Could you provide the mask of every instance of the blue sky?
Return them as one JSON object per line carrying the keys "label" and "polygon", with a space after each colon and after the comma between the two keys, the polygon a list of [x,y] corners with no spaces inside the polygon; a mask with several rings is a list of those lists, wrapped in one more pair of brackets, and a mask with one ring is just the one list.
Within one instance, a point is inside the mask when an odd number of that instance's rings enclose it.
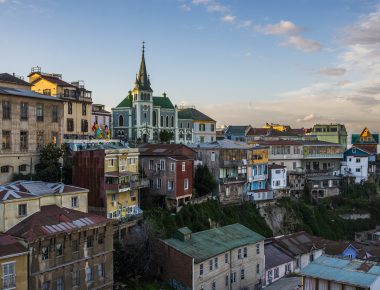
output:
{"label": "blue sky", "polygon": [[309,126],[317,122],[345,122],[351,131],[367,125],[374,130],[380,130],[379,120],[376,113],[380,107],[380,19],[379,1],[361,0],[264,0],[162,0],[108,1],[88,0],[84,1],[24,0],[0,0],[0,26],[3,32],[0,40],[1,62],[1,71],[27,76],[32,66],[40,65],[43,71],[61,73],[66,81],[84,80],[87,88],[93,91],[94,102],[106,104],[109,108],[118,104],[132,87],[141,57],[141,42],[146,41],[146,61],[155,95],[160,95],[165,91],[175,104],[193,105],[216,119],[219,124],[249,124],[260,127],[266,122],[282,122],[296,127]]}

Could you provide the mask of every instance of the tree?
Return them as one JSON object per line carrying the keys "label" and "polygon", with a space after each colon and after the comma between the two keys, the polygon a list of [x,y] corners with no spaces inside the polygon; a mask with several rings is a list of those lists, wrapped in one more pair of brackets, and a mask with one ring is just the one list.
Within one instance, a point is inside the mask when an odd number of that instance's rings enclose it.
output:
{"label": "tree", "polygon": [[196,169],[194,182],[194,186],[197,192],[198,196],[203,196],[210,193],[215,189],[216,185],[217,185],[215,180],[208,168],[207,165],[202,166],[198,165]]}
{"label": "tree", "polygon": [[174,139],[174,133],[171,131],[166,130],[162,130],[161,132],[160,130],[159,137],[160,141],[164,143],[167,143]]}
{"label": "tree", "polygon": [[35,166],[36,170],[34,179],[46,182],[59,182],[61,179],[61,165],[59,161],[63,156],[63,150],[59,147],[54,144],[50,143],[40,149],[40,162]]}

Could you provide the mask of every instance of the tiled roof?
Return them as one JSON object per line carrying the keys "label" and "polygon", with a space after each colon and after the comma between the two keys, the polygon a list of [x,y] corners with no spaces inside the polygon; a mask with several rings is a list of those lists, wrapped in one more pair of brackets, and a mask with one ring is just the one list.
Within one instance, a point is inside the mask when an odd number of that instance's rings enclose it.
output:
{"label": "tiled roof", "polygon": [[78,211],[66,208],[62,208],[55,205],[49,205],[47,206],[42,206],[40,211],[30,215],[7,231],[8,234],[31,241],[43,237],[57,234],[63,232],[67,233],[69,232],[101,225],[111,221],[104,217]]}
{"label": "tiled roof", "polygon": [[174,107],[171,101],[168,97],[162,97],[154,96],[153,99],[153,106],[157,106],[163,108],[170,109],[174,109]]}
{"label": "tiled roof", "polygon": [[215,122],[215,120],[214,120],[208,116],[198,110],[194,108],[186,108],[178,111],[178,118],[181,119],[190,119],[196,121],[210,121]]}
{"label": "tiled roof", "polygon": [[225,134],[226,135],[245,135],[246,131],[249,127],[249,125],[243,126],[239,126],[231,125],[229,126],[228,126],[226,131]]}
{"label": "tiled roof", "polygon": [[223,140],[219,140],[209,143],[189,144],[189,146],[195,149],[199,148],[204,149],[214,149],[212,148],[219,149],[240,149],[261,148],[258,146],[250,145],[246,143],[237,141],[227,140],[229,139],[225,139]]}
{"label": "tiled roof", "polygon": [[303,231],[283,236],[275,237],[274,240],[279,246],[290,253],[293,257],[299,255],[307,253],[315,249],[321,249],[325,247],[326,241],[318,237],[313,236]]}
{"label": "tiled roof", "polygon": [[37,93],[30,90],[23,90],[14,88],[2,87],[0,85],[0,94],[13,96],[18,97],[27,97],[39,99],[48,100],[59,102],[60,102],[60,100],[54,97]]}
{"label": "tiled roof", "polygon": [[[50,82],[62,87],[72,87],[76,88],[77,87],[73,85],[69,83],[68,83],[57,77],[45,75],[46,74],[39,74],[41,78],[42,78]],[[37,79],[32,83],[34,83],[39,80]]]}
{"label": "tiled roof", "polygon": [[371,287],[376,281],[380,280],[380,266],[373,262],[358,260],[352,260],[343,258],[333,257],[325,255],[322,255],[300,271],[300,274],[305,276],[323,279],[329,281],[333,281],[354,286],[375,289]]}
{"label": "tiled roof", "polygon": [[293,261],[293,258],[289,255],[284,252],[280,247],[276,247],[272,242],[266,242],[265,245],[264,249],[265,259],[265,267],[266,269],[270,269],[274,267],[282,265],[289,262]]}
{"label": "tiled roof", "polygon": [[0,82],[4,82],[11,83],[19,85],[28,86],[30,86],[31,85],[27,82],[15,76],[8,73],[0,73]]}
{"label": "tiled roof", "polygon": [[228,251],[232,249],[259,242],[264,240],[264,237],[242,225],[239,223],[203,231],[191,234],[191,238],[185,241],[174,238],[163,240],[164,243],[189,256],[194,258],[196,263],[204,261],[207,259]]}
{"label": "tiled roof", "polygon": [[189,153],[194,154],[194,150],[187,146],[183,144],[144,144],[138,148],[141,156],[163,156],[174,157],[183,155],[184,154],[179,154],[180,151],[185,150]]}
{"label": "tiled roof", "polygon": [[130,95],[127,96],[115,107],[119,108],[132,107],[132,96],[128,96]]}
{"label": "tiled roof", "polygon": [[247,133],[247,136],[260,136],[267,135],[267,134],[270,129],[268,128],[250,128]]}
{"label": "tiled roof", "polygon": [[17,254],[24,253],[28,253],[27,247],[26,246],[23,242],[16,238],[10,235],[6,234],[0,234],[0,257]]}

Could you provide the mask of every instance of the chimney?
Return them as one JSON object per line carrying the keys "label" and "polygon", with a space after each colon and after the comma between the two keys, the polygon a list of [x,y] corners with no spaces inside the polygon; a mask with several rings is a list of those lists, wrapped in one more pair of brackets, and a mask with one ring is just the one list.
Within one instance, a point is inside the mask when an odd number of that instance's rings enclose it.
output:
{"label": "chimney", "polygon": [[188,227],[184,227],[179,229],[175,232],[174,237],[175,238],[183,242],[185,242],[191,239],[191,236],[192,232]]}

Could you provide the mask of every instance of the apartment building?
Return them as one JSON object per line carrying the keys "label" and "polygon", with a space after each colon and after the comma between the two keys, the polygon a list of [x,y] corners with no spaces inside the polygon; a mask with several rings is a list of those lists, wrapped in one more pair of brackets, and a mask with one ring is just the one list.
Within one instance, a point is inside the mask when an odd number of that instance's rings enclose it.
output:
{"label": "apartment building", "polygon": [[52,183],[36,181],[18,181],[0,186],[0,232],[4,232],[33,214],[40,211],[41,207],[47,205],[55,205],[66,208],[73,209],[83,212],[87,212],[87,200],[88,190],[80,187],[66,185],[61,183]]}
{"label": "apartment building", "polygon": [[311,134],[316,136],[319,141],[323,141],[327,142],[336,143],[342,145],[345,149],[347,146],[347,132],[344,124],[315,124],[312,129]]}
{"label": "apartment building", "polygon": [[112,221],[102,217],[55,205],[47,205],[41,207],[39,211],[30,215],[7,231],[6,233],[13,236],[26,241],[29,253],[28,264],[29,289],[34,290],[61,289],[113,289],[113,230]]}
{"label": "apartment building", "polygon": [[[216,121],[211,118],[193,107],[180,107],[178,111],[178,135],[179,133],[178,142],[185,143],[201,143],[214,142],[216,139]],[[189,134],[191,134],[191,138],[189,138]]]}
{"label": "apartment building", "polygon": [[226,289],[235,290],[239,289],[256,290],[261,289],[265,272],[264,243],[264,237],[249,229],[240,224],[234,224],[226,226],[194,233],[189,228],[182,228],[178,230],[172,238],[159,241],[159,250],[157,254],[157,260],[160,279],[168,282],[176,289]]}
{"label": "apartment building", "polygon": [[274,192],[274,196],[277,197],[285,196],[288,194],[287,177],[287,170],[286,166],[275,164],[270,164],[269,166],[268,164],[269,180],[269,186]]}
{"label": "apartment building", "polygon": [[341,163],[341,174],[346,177],[353,178],[355,183],[360,183],[360,182],[368,180],[369,170],[369,159],[371,154],[363,149],[358,148],[352,147],[344,152],[344,159]]}
{"label": "apartment building", "polygon": [[6,234],[0,234],[0,274],[1,280],[0,289],[28,289],[28,250],[27,246],[25,242],[14,237]]}
{"label": "apartment building", "polygon": [[42,72],[41,67],[33,67],[30,74],[28,76],[32,91],[42,94],[53,97],[63,102],[64,106],[62,115],[64,123],[63,125],[64,137],[66,139],[88,139],[91,134],[91,128],[90,124],[91,120],[92,105],[92,92],[86,89],[83,81],[77,81],[69,83],[63,80],[62,74],[55,74]]}
{"label": "apartment building", "polygon": [[34,92],[29,89],[25,82],[11,75],[5,74],[1,74],[0,79],[0,137],[2,141],[0,152],[0,185],[11,181],[14,174],[35,174],[35,165],[39,163],[39,149],[43,146],[49,143],[61,144],[63,137],[63,103],[59,100],[53,97],[40,94]]}

